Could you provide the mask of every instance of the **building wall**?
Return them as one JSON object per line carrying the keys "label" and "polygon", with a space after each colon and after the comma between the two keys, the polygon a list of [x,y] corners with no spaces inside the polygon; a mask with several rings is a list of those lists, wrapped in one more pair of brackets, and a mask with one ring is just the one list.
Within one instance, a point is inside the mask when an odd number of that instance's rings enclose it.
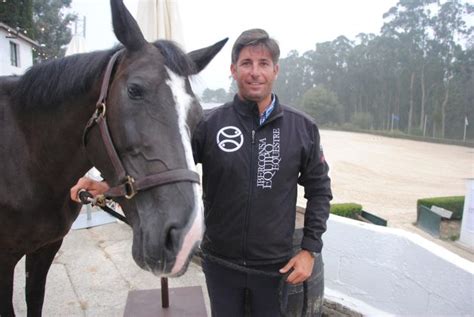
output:
{"label": "building wall", "polygon": [[[3,29],[0,28],[0,75],[22,75],[27,69],[33,65],[32,45],[26,41],[20,38],[7,38],[7,32]],[[10,42],[15,42],[18,46],[19,67],[12,66],[10,58]]]}
{"label": "building wall", "polygon": [[398,229],[377,226],[331,215],[328,224],[328,229],[323,237],[324,241],[323,255],[325,275],[326,294],[329,298],[369,316],[392,315],[427,316],[471,316],[474,311],[474,263],[467,260],[417,235]]}

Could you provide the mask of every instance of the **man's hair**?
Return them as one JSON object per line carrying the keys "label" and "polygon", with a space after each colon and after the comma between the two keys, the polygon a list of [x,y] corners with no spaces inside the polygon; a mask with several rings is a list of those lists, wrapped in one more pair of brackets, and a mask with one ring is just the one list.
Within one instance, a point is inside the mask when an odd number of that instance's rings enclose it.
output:
{"label": "man's hair", "polygon": [[250,29],[243,32],[237,39],[234,44],[232,49],[231,60],[232,64],[236,63],[243,48],[250,46],[255,46],[262,45],[269,50],[273,63],[277,64],[279,59],[280,53],[279,45],[274,39],[269,37],[268,33],[262,29]]}

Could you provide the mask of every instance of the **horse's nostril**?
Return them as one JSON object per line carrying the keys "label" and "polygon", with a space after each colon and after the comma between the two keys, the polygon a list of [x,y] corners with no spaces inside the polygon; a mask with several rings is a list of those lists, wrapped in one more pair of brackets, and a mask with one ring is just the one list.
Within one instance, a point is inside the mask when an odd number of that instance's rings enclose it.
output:
{"label": "horse's nostril", "polygon": [[172,250],[175,248],[178,231],[179,230],[174,227],[170,227],[170,228],[167,233],[165,239],[165,249],[168,250]]}

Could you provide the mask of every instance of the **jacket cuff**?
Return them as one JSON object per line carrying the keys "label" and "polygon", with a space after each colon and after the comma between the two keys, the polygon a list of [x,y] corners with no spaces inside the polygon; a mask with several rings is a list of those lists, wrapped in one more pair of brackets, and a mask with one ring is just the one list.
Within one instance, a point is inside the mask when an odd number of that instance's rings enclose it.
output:
{"label": "jacket cuff", "polygon": [[322,241],[317,241],[308,237],[304,236],[301,243],[301,248],[312,252],[321,253],[323,244],[322,245]]}

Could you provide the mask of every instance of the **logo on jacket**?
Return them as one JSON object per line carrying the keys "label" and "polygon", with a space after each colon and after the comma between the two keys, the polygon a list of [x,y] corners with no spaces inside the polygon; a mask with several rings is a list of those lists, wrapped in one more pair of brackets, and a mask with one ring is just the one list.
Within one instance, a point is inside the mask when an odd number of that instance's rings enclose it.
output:
{"label": "logo on jacket", "polygon": [[240,149],[244,143],[244,139],[241,130],[236,127],[232,126],[227,126],[219,130],[216,137],[218,147],[225,152],[234,152]]}
{"label": "logo on jacket", "polygon": [[257,187],[264,189],[271,189],[273,180],[274,177],[279,170],[281,160],[280,149],[280,129],[273,129],[272,139],[267,140],[267,138],[259,139],[258,146],[259,151],[258,154],[257,182]]}

